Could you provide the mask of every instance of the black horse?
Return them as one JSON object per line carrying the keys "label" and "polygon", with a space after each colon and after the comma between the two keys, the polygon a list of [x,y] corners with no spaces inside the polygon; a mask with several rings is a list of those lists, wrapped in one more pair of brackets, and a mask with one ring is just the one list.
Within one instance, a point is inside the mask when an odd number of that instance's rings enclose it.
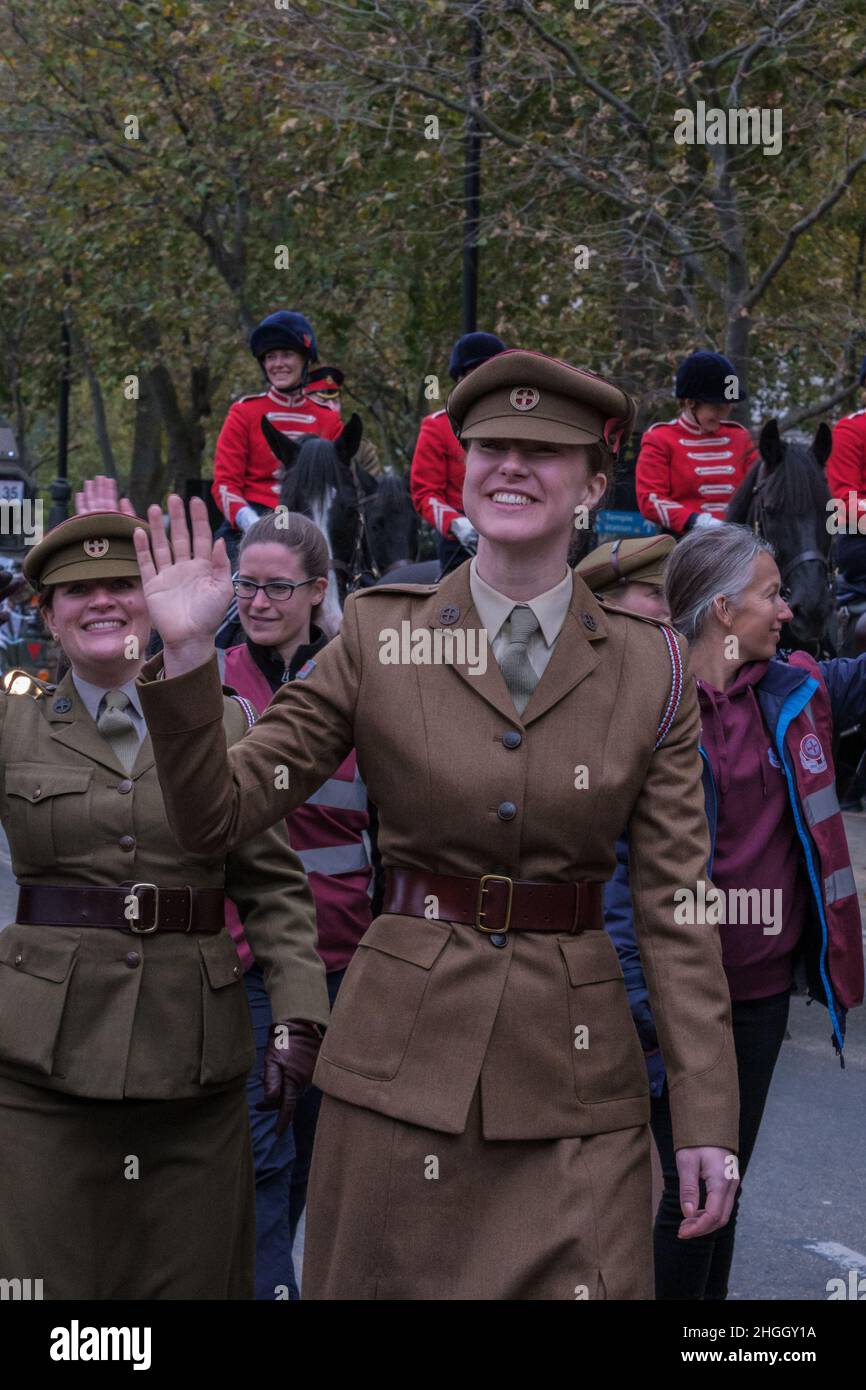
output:
{"label": "black horse", "polygon": [[776,419],[769,420],[762,429],[759,441],[760,457],[735,493],[727,510],[727,521],[748,525],[773,545],[783,584],[791,592],[788,601],[794,616],[783,632],[781,645],[806,650],[814,654],[832,654],[834,649],[835,603],[832,585],[831,536],[828,526],[830,496],[824,469],[832,444],[832,433],[826,424],[819,425],[811,446],[781,439]]}

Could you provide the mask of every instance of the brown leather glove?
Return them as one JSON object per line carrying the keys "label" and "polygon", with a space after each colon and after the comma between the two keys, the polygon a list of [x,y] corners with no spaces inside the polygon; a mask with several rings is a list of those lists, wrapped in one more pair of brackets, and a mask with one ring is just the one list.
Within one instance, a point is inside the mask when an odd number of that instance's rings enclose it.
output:
{"label": "brown leather glove", "polygon": [[297,1103],[310,1084],[324,1032],[320,1025],[304,1021],[285,1021],[273,1024],[264,1059],[263,1076],[264,1099],[255,1106],[258,1111],[279,1110],[274,1132],[281,1136],[291,1125]]}

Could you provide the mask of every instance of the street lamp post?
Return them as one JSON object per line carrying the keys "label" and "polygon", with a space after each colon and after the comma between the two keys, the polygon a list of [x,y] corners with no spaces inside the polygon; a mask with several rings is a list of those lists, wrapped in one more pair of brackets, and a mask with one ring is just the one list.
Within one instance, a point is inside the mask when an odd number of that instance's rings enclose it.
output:
{"label": "street lamp post", "polygon": [[[48,526],[49,530],[67,518],[70,487],[68,480],[68,450],[71,344],[67,311],[64,305],[61,322],[61,364],[58,406],[58,451],[57,476],[50,486],[51,506],[49,510]],[[64,285],[69,285],[69,274],[64,272]]]}
{"label": "street lamp post", "polygon": [[481,143],[481,128],[476,114],[482,103],[482,68],[484,0],[474,0],[468,12],[470,35],[470,53],[467,85],[472,109],[466,121],[464,175],[464,212],[462,310],[463,333],[475,332],[477,326],[478,272],[478,235],[480,211]]}

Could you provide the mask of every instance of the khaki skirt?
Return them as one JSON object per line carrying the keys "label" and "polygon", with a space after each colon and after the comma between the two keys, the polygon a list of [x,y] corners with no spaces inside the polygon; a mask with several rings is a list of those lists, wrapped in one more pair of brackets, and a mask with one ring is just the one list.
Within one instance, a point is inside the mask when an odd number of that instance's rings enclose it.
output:
{"label": "khaki skirt", "polygon": [[41,1280],[44,1299],[245,1299],[254,1297],[255,1212],[253,1171],[244,1083],[201,1097],[173,1100],[93,1100],[0,1077],[0,1279]]}
{"label": "khaki skirt", "polygon": [[464,1133],[452,1135],[418,1127],[324,1096],[318,1124],[308,1197],[302,1296],[303,1300],[536,1300],[653,1299],[650,1135],[648,1125],[588,1137],[525,1141],[488,1141],[482,1134],[480,1095],[476,1089]]}

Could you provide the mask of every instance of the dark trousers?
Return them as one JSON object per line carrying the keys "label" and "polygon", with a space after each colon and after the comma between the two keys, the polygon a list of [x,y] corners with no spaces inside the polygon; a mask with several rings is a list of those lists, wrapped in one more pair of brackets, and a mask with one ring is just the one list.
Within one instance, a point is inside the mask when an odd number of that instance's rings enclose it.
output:
{"label": "dark trousers", "polygon": [[443,572],[450,572],[458,567],[465,559],[470,558],[470,554],[453,536],[444,537],[437,531],[436,536],[437,555]]}
{"label": "dark trousers", "polygon": [[838,535],[836,542],[836,559],[838,568],[845,577],[855,584],[863,584],[866,580],[866,536],[854,535]]}
{"label": "dark trousers", "polygon": [[[236,568],[238,550],[243,534],[241,530],[232,526],[228,520],[223,520],[214,533],[214,539],[225,539],[226,549],[233,574]],[[249,504],[260,518],[274,510],[255,503]]]}
{"label": "dark trousers", "polygon": [[[255,1173],[256,1211],[256,1299],[270,1301],[277,1299],[299,1300],[300,1294],[294,1271],[292,1252],[296,1231],[305,1207],[307,1186],[316,1127],[322,1094],[316,1087],[310,1087],[298,1103],[292,1127],[282,1137],[275,1134],[277,1111],[256,1111],[256,1105],[263,1097],[262,1074],[264,1054],[273,1020],[261,970],[254,966],[244,975],[258,1058],[247,1082],[247,1096]],[[327,975],[329,997],[332,1006],[345,970],[338,970]]]}
{"label": "dark trousers", "polygon": [[[729,1223],[717,1233],[689,1240],[678,1240],[677,1232],[683,1218],[679,1200],[679,1184],[673,1142],[667,1082],[660,1097],[652,1099],[651,1124],[663,1170],[664,1188],[654,1227],[656,1298],[660,1300],[724,1300],[727,1296],[729,1275],[734,1251],[735,1229],[744,1176],[756,1141],[771,1081],[786,1028],[790,996],[788,992],[757,1000],[732,1003],[732,1022],[740,1088],[739,1169],[741,1181]],[[700,1187],[701,1206],[706,1198],[703,1182]]]}

